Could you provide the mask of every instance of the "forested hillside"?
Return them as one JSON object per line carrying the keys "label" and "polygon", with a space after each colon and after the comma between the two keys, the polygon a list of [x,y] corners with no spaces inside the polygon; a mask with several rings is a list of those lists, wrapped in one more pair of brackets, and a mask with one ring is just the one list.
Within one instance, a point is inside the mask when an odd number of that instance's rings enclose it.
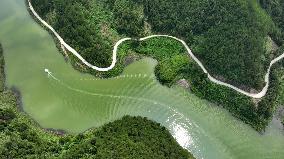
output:
{"label": "forested hillside", "polygon": [[[135,38],[155,34],[169,34],[185,40],[192,49],[194,54],[202,61],[211,74],[218,78],[248,91],[257,90],[264,86],[264,77],[269,63],[280,51],[273,53],[267,46],[269,37],[280,46],[283,38],[283,14],[281,10],[283,0],[275,0],[277,7],[272,1],[256,0],[213,0],[189,0],[185,1],[169,0],[91,0],[87,1],[81,0],[31,0],[36,11],[50,24],[58,31],[60,35],[88,61],[97,66],[109,66],[111,59],[113,45],[119,39],[126,36]],[[187,79],[191,86],[191,91],[198,96],[219,104],[229,110],[232,114],[260,131],[264,129],[271,118],[279,89],[275,71],[271,77],[272,82],[268,95],[259,102],[238,93],[231,89],[211,83],[199,67],[187,56],[183,46],[174,40],[163,38],[156,38],[141,42],[137,41],[125,43],[119,48],[117,65],[111,72],[102,73],[92,70],[88,71],[101,77],[109,77],[119,74],[126,64],[125,59],[134,59],[144,56],[150,56],[160,61],[155,71],[157,77],[161,83],[170,86],[182,78]],[[73,62],[77,58],[71,58]]]}
{"label": "forested hillside", "polygon": [[219,78],[239,86],[243,85],[254,88],[258,88],[262,87],[264,70],[266,62],[264,45],[266,36],[268,35],[268,28],[270,24],[269,18],[261,11],[255,1],[247,0],[233,0],[229,2],[226,0],[213,0],[209,1],[205,0],[198,1],[192,0],[179,2],[170,0],[166,1],[158,0],[147,1],[146,9],[146,13],[149,23],[152,24],[154,31],[173,35],[184,38],[192,48],[194,53],[199,57],[209,71],[214,75]]}
{"label": "forested hillside", "polygon": [[282,45],[284,41],[284,0],[259,0],[259,1],[261,5],[272,18],[274,22],[279,29],[271,35],[274,37],[275,43],[276,41],[278,45]]}
{"label": "forested hillside", "polygon": [[40,15],[52,25],[64,39],[67,43],[71,45],[74,49],[79,50],[81,55],[85,58],[91,63],[98,66],[103,67],[109,66],[111,62],[110,56],[112,55],[113,43],[118,39],[115,39],[115,33],[112,29],[109,22],[113,20],[111,13],[103,8],[101,2],[80,0],[34,0],[33,3],[35,7],[36,11],[38,11]]}
{"label": "forested hillside", "polygon": [[151,31],[153,33],[159,33],[173,35],[185,39],[192,48],[195,54],[203,61],[205,65],[216,77],[237,85],[258,89],[263,86],[263,78],[266,66],[268,62],[265,45],[267,36],[274,31],[272,22],[262,9],[256,0],[233,0],[229,3],[225,0],[202,0],[198,1],[192,0],[184,1],[162,0],[104,0],[100,1],[96,0],[87,1],[79,0],[51,0],[52,1],[32,0],[36,10],[45,19],[60,33],[68,43],[76,49],[89,61],[94,64],[100,66],[109,66],[111,51],[114,41],[111,40],[118,34],[121,36],[126,35],[131,37],[144,36]]}
{"label": "forested hillside", "polygon": [[[7,159],[40,158],[60,158],[64,159],[83,158],[99,158],[97,159],[107,158],[111,159],[116,158],[166,158],[194,159],[194,157],[186,150],[181,147],[171,135],[167,129],[159,124],[142,117],[134,117],[126,116],[119,120],[110,123],[98,128],[89,130],[83,134],[73,135],[64,134],[58,131],[57,135],[53,132],[40,128],[38,124],[33,121],[29,115],[19,111],[19,99],[12,90],[3,90],[1,87],[0,92],[0,159]],[[3,75],[4,61],[2,53],[1,43],[0,45],[0,75]],[[0,86],[4,86],[4,78],[0,77]]]}

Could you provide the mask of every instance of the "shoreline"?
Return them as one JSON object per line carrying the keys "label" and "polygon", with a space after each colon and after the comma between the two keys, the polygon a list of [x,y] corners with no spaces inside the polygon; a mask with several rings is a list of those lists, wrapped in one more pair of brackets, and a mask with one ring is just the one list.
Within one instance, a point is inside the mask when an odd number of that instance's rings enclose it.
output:
{"label": "shoreline", "polygon": [[[232,89],[246,96],[254,98],[259,99],[265,96],[268,90],[269,85],[270,81],[269,79],[270,75],[271,67],[276,63],[284,58],[284,53],[277,57],[271,61],[264,78],[264,82],[266,83],[262,90],[258,93],[253,93],[247,92],[239,88],[228,83],[223,82],[218,80],[211,75],[209,73],[198,58],[194,55],[189,47],[186,43],[186,42],[176,37],[168,35],[151,35],[146,37],[138,39],[138,41],[143,41],[152,38],[160,37],[169,38],[179,41],[186,49],[188,53],[191,57],[199,66],[207,76],[210,81],[216,84],[231,88]],[[28,6],[27,7],[29,11],[30,14],[33,15],[34,19],[36,18],[37,23],[38,22],[46,28],[48,28],[49,32],[52,32],[53,36],[56,37],[58,42],[65,47],[65,49],[72,53],[75,56],[83,63],[90,68],[91,68],[98,71],[105,72],[110,70],[115,67],[117,60],[117,52],[119,45],[126,41],[134,40],[136,39],[129,38],[125,38],[121,39],[117,42],[116,43],[113,48],[113,53],[112,64],[108,67],[104,68],[100,68],[89,63],[75,50],[70,46],[66,43],[65,43],[63,38],[61,38],[59,34],[45,21],[37,14],[33,7],[31,3],[31,0],[26,0]]]}
{"label": "shoreline", "polygon": [[1,43],[0,43],[2,54],[1,56],[3,57],[3,72],[0,69],[0,73],[3,73],[3,77],[3,81],[0,81],[1,82],[3,82],[3,90],[0,90],[0,93],[11,93],[12,96],[14,96],[16,104],[16,108],[15,109],[19,112],[17,113],[21,113],[25,116],[30,119],[31,124],[41,129],[46,133],[49,133],[60,136],[68,134],[67,131],[59,129],[47,128],[42,127],[35,119],[26,112],[24,110],[22,97],[21,93],[15,86],[7,87],[6,82],[6,74],[4,54],[4,49]]}
{"label": "shoreline", "polygon": [[[1,68],[0,69],[0,73],[4,74],[3,75],[2,78],[3,76],[3,82],[4,82],[2,87],[3,87],[1,91],[0,89],[0,92],[3,91],[7,90],[7,88],[5,84],[6,82],[6,71],[5,66],[4,51],[3,46],[0,40],[0,49],[1,55],[3,58],[3,68]],[[1,69],[2,69],[4,70],[1,71]],[[0,63],[1,65],[1,60]]]}
{"label": "shoreline", "polygon": [[20,112],[18,113],[22,113],[30,118],[31,121],[33,125],[34,125],[39,128],[43,130],[44,132],[49,133],[56,135],[61,136],[68,134],[67,131],[59,129],[47,128],[42,127],[37,121],[38,120],[36,120],[25,111],[23,105],[22,97],[21,93],[16,87],[12,86],[12,87],[7,89],[6,91],[10,91],[12,92],[14,97],[15,97],[16,101],[17,108],[16,109]]}

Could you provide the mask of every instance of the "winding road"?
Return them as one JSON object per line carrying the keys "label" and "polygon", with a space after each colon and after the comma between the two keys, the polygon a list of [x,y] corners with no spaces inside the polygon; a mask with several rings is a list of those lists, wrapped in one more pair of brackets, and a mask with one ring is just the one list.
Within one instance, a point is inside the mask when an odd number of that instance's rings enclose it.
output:
{"label": "winding road", "polygon": [[[176,40],[183,44],[183,45],[186,49],[188,53],[192,58],[202,69],[204,73],[206,73],[210,81],[217,84],[231,88],[240,93],[250,97],[259,99],[265,96],[268,90],[269,84],[270,83],[269,79],[271,68],[273,65],[279,61],[284,58],[284,53],[279,56],[271,61],[269,67],[265,76],[265,81],[266,85],[263,88],[261,92],[257,93],[250,93],[238,88],[237,87],[227,83],[218,80],[209,74],[209,73],[199,59],[194,55],[189,47],[186,43],[186,42],[176,37],[175,37],[168,35],[152,35],[142,38],[140,38],[139,41],[143,41],[152,38],[158,37],[162,37],[171,38]],[[64,47],[74,55],[80,60],[87,66],[95,70],[100,71],[108,71],[115,67],[115,66],[117,59],[117,52],[118,48],[123,42],[128,41],[133,39],[131,38],[124,38],[118,41],[115,45],[113,49],[113,51],[112,62],[110,66],[105,68],[101,68],[93,65],[86,61],[77,51],[67,44],[59,34],[45,21],[40,17],[34,9],[30,1],[31,0],[28,0],[28,3],[30,10],[37,19],[45,26],[50,30],[53,32],[56,37]]]}

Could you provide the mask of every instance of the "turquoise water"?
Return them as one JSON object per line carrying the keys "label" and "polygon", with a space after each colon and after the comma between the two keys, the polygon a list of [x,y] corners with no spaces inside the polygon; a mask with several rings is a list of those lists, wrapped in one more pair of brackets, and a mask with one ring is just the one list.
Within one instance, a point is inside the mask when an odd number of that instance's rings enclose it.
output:
{"label": "turquoise water", "polygon": [[[267,158],[276,159],[284,158],[284,134],[271,123],[265,135],[260,135],[248,126],[237,120],[224,110],[179,88],[169,88],[161,86],[154,77],[153,70],[156,64],[155,60],[147,58],[130,65],[120,77],[111,79],[97,79],[91,76],[74,70],[71,65],[65,62],[63,57],[56,48],[52,37],[29,16],[23,0],[0,0],[0,40],[3,45],[6,64],[7,83],[9,87],[15,86],[21,92],[24,110],[43,127],[48,128],[64,129],[72,133],[81,132],[92,127],[96,127],[119,118],[127,114],[144,116],[156,121],[167,127],[180,144],[194,154],[197,158],[216,159],[226,159],[230,158],[253,159]],[[43,71],[47,67],[56,79],[50,77]]]}

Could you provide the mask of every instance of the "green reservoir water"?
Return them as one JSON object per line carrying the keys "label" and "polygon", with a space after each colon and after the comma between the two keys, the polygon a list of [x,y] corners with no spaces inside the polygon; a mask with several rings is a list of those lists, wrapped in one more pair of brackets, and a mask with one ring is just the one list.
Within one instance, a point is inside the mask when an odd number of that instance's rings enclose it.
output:
{"label": "green reservoir water", "polygon": [[[0,0],[0,40],[3,45],[6,64],[7,86],[17,88],[21,93],[24,110],[44,128],[53,128],[66,130],[71,133],[77,133],[93,127],[97,127],[126,115],[138,115],[147,117],[158,122],[167,127],[181,145],[192,152],[197,158],[212,159],[284,159],[284,134],[272,123],[265,134],[261,135],[248,126],[237,120],[224,110],[187,92],[180,88],[169,88],[161,86],[154,77],[153,70],[157,62],[152,59],[144,59],[129,66],[120,77],[111,79],[97,79],[91,76],[74,70],[71,65],[65,62],[63,57],[56,48],[52,37],[33,20],[27,12],[24,0]],[[44,71],[45,67],[49,69],[57,80],[47,75]]]}

